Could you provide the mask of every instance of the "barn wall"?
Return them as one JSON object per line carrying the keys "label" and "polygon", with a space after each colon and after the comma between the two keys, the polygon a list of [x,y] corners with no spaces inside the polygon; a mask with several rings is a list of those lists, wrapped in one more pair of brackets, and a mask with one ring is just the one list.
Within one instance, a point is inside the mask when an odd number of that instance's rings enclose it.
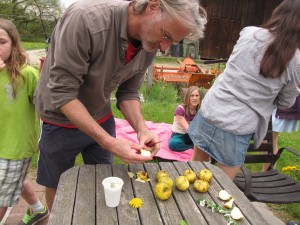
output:
{"label": "barn wall", "polygon": [[283,0],[201,0],[201,5],[206,9],[208,17],[208,22],[204,39],[200,41],[200,54],[201,58],[227,58],[229,57],[243,27],[253,25],[258,26],[262,24],[265,20],[269,18],[273,9]]}

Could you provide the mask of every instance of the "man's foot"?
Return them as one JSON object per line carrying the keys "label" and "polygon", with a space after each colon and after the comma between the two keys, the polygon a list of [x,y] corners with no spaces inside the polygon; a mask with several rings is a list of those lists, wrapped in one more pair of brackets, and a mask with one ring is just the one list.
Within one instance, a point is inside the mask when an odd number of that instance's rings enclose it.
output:
{"label": "man's foot", "polygon": [[31,208],[29,207],[27,210],[27,211],[23,217],[23,218],[19,223],[18,225],[34,225],[38,222],[48,217],[48,211],[46,207],[44,207],[44,211],[40,212],[38,212],[35,214],[33,214],[33,212]]}

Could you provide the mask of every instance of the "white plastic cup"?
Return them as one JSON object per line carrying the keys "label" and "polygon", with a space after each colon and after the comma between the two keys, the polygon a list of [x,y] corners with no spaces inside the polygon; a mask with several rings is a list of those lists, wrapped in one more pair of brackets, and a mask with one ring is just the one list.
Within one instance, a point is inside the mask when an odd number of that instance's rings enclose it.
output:
{"label": "white plastic cup", "polygon": [[115,177],[106,177],[102,182],[104,189],[105,198],[106,204],[108,207],[116,207],[119,205],[122,187],[124,182],[123,181],[121,178]]}

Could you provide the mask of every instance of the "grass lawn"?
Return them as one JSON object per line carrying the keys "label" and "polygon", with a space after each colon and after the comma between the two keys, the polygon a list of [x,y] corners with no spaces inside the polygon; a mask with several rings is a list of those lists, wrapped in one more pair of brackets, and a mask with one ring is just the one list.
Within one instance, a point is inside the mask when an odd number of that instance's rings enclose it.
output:
{"label": "grass lawn", "polygon": [[22,42],[22,45],[25,50],[29,50],[40,49],[44,49],[46,47],[46,43],[40,42],[42,43],[36,42]]}

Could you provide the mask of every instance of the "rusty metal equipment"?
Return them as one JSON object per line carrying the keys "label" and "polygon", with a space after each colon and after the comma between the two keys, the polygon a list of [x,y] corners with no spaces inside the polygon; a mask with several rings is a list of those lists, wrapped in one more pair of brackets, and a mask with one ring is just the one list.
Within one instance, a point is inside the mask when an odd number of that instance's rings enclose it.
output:
{"label": "rusty metal equipment", "polygon": [[200,67],[190,58],[186,57],[183,61],[179,67],[165,66],[161,66],[153,65],[153,77],[154,81],[159,81],[177,83],[181,83],[188,87],[193,85],[209,89],[211,85],[213,80],[217,77],[217,69],[213,69],[202,71]]}

